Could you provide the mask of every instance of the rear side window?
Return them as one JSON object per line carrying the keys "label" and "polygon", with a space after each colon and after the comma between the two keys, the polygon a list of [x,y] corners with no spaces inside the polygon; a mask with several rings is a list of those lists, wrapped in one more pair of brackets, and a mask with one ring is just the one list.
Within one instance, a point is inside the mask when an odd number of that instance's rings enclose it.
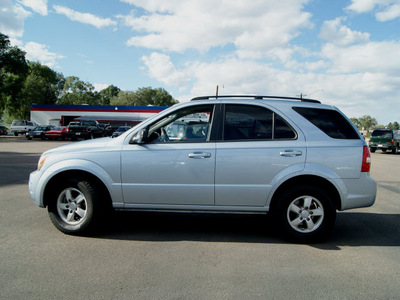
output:
{"label": "rear side window", "polygon": [[334,110],[324,109],[320,109],[301,107],[293,107],[294,110],[313,124],[330,137],[336,139],[358,139],[360,138],[358,134],[350,123],[338,111]]}
{"label": "rear side window", "polygon": [[267,140],[288,139],[292,139],[296,138],[296,134],[290,126],[278,115],[268,109],[256,106],[244,105],[225,105],[225,114],[223,132],[223,140]]}

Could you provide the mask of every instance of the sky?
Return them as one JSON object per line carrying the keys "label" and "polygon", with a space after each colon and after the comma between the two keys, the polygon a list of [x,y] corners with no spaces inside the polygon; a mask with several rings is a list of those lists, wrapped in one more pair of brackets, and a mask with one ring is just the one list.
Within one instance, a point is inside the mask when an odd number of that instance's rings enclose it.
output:
{"label": "sky", "polygon": [[189,0],[0,0],[0,32],[9,36],[11,43],[24,50],[28,60],[37,61],[66,76],[75,76],[94,85],[97,91],[113,84],[123,90],[135,91],[142,87],[164,88],[176,99],[182,102],[201,95],[215,95],[217,85],[220,95],[245,94],[274,95],[295,97],[301,95],[338,107],[349,117],[360,117],[370,115],[383,125],[396,121],[400,123],[400,0]]}

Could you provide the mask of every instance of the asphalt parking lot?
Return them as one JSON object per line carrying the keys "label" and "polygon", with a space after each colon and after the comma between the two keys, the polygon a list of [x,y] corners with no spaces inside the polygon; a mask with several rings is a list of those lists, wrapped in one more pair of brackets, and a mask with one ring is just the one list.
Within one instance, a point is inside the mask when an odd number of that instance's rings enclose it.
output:
{"label": "asphalt parking lot", "polygon": [[203,215],[147,213],[117,213],[104,220],[109,225],[105,231],[94,236],[77,237],[61,234],[50,222],[46,210],[36,207],[30,197],[27,186],[29,173],[36,169],[37,161],[41,153],[50,148],[71,142],[67,141],[28,141],[24,137],[0,136],[0,295],[1,299],[353,299],[398,299],[400,292],[400,156],[378,151],[372,155],[371,175],[378,183],[378,195],[374,207],[339,212],[334,230],[328,240],[322,244],[304,245],[293,244],[282,240],[265,216],[207,214]]}

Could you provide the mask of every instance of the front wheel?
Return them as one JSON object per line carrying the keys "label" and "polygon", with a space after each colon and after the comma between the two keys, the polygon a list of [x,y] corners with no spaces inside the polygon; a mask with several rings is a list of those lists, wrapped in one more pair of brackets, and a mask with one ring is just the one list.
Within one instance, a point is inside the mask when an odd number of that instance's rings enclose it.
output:
{"label": "front wheel", "polygon": [[284,234],[291,240],[302,243],[316,242],[326,237],[331,230],[335,222],[336,216],[336,210],[333,204],[333,200],[327,191],[319,187],[309,186],[304,185],[292,188],[284,193],[278,201],[276,212],[277,221]]}
{"label": "front wheel", "polygon": [[50,219],[57,229],[66,234],[81,234],[92,228],[95,223],[100,211],[101,200],[99,195],[93,184],[83,179],[67,179],[65,183],[52,194],[52,198],[48,206],[48,211]]}

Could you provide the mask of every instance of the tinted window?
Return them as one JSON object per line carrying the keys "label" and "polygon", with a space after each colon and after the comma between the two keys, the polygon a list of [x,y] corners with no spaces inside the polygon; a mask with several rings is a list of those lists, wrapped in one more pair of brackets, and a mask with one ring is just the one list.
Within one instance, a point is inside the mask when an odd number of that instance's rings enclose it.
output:
{"label": "tinted window", "polygon": [[358,139],[360,138],[358,134],[350,123],[340,113],[335,110],[321,109],[310,108],[300,107],[293,107],[293,109],[317,127],[326,134],[331,137],[337,139]]}
{"label": "tinted window", "polygon": [[279,116],[267,109],[258,106],[236,105],[225,105],[225,114],[223,130],[223,140],[261,140],[284,139],[292,139],[296,137],[296,135],[292,128]]}
{"label": "tinted window", "polygon": [[374,130],[372,134],[370,135],[373,137],[390,138],[392,138],[392,131],[388,130]]}

